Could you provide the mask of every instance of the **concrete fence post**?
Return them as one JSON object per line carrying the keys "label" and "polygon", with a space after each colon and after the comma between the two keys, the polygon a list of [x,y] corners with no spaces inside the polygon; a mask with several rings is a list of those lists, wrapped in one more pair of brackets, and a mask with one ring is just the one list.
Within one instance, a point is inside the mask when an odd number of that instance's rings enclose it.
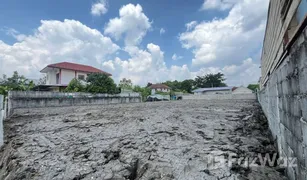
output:
{"label": "concrete fence post", "polygon": [[7,115],[8,107],[8,99],[9,98],[5,97],[4,104],[4,110],[3,119],[6,119]]}
{"label": "concrete fence post", "polygon": [[7,117],[11,116],[13,114],[13,110],[14,110],[12,106],[12,95],[13,97],[12,93],[14,92],[10,91],[8,93],[8,100],[7,101],[8,105],[7,109],[8,107],[7,112]]}

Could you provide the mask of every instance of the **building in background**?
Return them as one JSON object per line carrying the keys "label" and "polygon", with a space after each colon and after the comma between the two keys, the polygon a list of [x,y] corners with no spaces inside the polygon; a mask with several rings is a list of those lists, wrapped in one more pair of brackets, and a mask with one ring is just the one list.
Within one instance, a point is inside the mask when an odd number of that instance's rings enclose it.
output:
{"label": "building in background", "polygon": [[234,87],[215,87],[211,88],[199,88],[192,91],[195,95],[206,95],[221,94],[231,94],[232,92],[232,88]]}
{"label": "building in background", "polygon": [[307,180],[307,27],[307,0],[271,0],[269,6],[267,22],[261,58],[261,69],[260,90],[258,93],[258,98],[264,112],[268,120],[271,131],[278,146],[279,156],[289,160],[287,163],[290,163],[291,158],[296,158],[295,166],[286,165],[286,173],[290,180]]}
{"label": "building in background", "polygon": [[169,93],[171,89],[171,88],[164,84],[153,84],[150,86],[149,87],[151,90],[151,94],[153,95],[157,93],[158,92]]}
{"label": "building in background", "polygon": [[48,65],[43,69],[39,72],[47,74],[46,75],[46,84],[37,86],[37,90],[41,90],[60,91],[65,88],[66,88],[70,81],[75,78],[79,80],[83,80],[85,81],[88,75],[92,73],[101,73],[105,74],[109,76],[113,76],[111,74],[98,69],[91,66],[84,65],[73,63],[66,62],[62,62],[60,63],[52,64]]}
{"label": "building in background", "polygon": [[254,92],[252,90],[247,88],[248,87],[241,86],[239,87],[233,87],[232,90],[232,94],[251,94]]}

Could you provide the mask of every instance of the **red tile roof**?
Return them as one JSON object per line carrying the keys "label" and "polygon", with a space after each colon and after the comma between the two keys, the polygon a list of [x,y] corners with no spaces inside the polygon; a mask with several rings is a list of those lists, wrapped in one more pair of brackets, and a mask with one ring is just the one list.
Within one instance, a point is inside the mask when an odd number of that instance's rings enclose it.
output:
{"label": "red tile roof", "polygon": [[233,87],[232,90],[233,91],[237,89],[239,87]]}
{"label": "red tile roof", "polygon": [[166,86],[168,85],[162,84],[153,84],[148,88],[155,89],[170,89],[170,87]]}
{"label": "red tile roof", "polygon": [[[66,62],[60,62],[62,63],[51,64],[46,67],[55,68],[57,68],[71,70],[84,72],[89,73],[102,73],[107,75],[112,76],[112,74],[105,72],[99,69],[95,68],[91,66],[83,65],[74,63]],[[45,68],[42,70],[43,71]]]}

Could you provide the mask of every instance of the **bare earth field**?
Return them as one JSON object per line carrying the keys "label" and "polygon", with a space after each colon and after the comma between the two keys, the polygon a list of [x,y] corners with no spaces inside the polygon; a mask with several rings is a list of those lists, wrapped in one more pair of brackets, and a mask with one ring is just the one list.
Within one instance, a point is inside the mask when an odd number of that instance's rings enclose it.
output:
{"label": "bare earth field", "polygon": [[130,179],[149,180],[158,179],[174,179],[187,180],[191,179],[222,180],[249,179],[262,180],[280,180],[286,178],[280,173],[284,169],[277,167],[244,167],[234,163],[230,166],[213,164],[212,157],[226,159],[230,156],[237,157],[255,157],[260,153],[275,153],[275,149],[269,133],[266,120],[258,104],[254,101],[230,100],[210,101],[206,100],[192,101],[187,101],[125,104],[84,107],[75,107],[17,110],[14,116],[4,122],[5,134],[5,144],[0,153],[0,179],[10,180],[15,179],[33,179],[40,180],[59,179],[83,180],[94,179],[112,179],[117,180]]}

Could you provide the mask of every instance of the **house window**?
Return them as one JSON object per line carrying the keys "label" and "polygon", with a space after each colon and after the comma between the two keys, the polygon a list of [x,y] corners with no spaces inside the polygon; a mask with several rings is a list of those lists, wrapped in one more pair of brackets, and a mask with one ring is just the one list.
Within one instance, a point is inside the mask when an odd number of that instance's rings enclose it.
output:
{"label": "house window", "polygon": [[85,80],[85,76],[83,75],[78,75],[78,79],[81,80]]}

